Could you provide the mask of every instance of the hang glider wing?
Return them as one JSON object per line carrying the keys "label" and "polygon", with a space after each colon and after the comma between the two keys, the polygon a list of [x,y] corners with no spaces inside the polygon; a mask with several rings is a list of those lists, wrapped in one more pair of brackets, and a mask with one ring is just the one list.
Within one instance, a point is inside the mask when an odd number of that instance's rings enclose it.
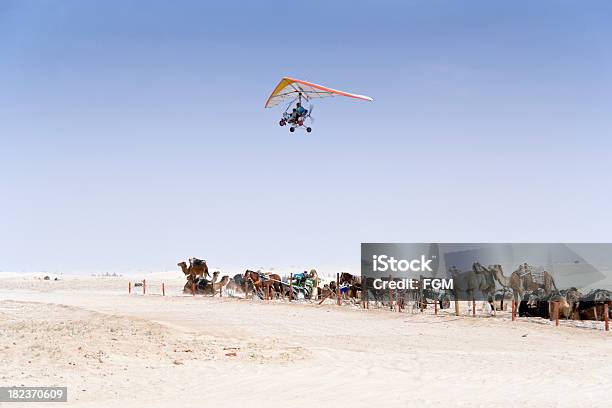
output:
{"label": "hang glider wing", "polygon": [[305,100],[309,100],[313,98],[318,98],[336,96],[344,96],[369,101],[373,101],[373,99],[367,96],[354,94],[329,88],[309,82],[287,77],[283,77],[272,93],[265,104],[265,108],[269,108],[277,105],[282,102],[295,99],[300,93]]}

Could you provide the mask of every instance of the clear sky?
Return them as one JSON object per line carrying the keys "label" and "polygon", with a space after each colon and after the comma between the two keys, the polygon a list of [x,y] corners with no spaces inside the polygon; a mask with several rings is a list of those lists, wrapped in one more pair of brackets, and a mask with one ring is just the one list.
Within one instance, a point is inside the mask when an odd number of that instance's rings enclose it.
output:
{"label": "clear sky", "polygon": [[[612,241],[612,5],[606,1],[308,1],[304,2],[106,1],[41,1],[3,0],[0,4],[0,271],[120,272],[175,269],[176,262],[194,255],[230,269],[290,265],[359,271],[360,242],[539,241],[549,242]],[[264,101],[284,74],[375,98],[373,104],[339,97],[316,103],[314,133],[291,133],[277,124],[282,109],[263,109]]]}

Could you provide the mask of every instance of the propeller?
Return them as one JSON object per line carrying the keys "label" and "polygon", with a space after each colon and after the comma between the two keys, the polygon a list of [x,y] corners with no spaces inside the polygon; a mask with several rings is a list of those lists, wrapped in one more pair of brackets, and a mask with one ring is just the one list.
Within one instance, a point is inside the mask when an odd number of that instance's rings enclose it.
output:
{"label": "propeller", "polygon": [[314,123],[314,119],[311,115],[313,110],[314,105],[313,107],[312,103],[309,107],[309,108],[308,112],[307,117],[309,117],[312,123]]}

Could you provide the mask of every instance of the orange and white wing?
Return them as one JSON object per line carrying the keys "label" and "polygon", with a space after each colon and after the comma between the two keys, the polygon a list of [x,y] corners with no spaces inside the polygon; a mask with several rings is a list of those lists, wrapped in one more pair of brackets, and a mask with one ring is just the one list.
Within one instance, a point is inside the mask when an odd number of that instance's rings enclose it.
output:
{"label": "orange and white wing", "polygon": [[369,101],[374,101],[371,97],[355,94],[333,89],[309,82],[287,77],[283,77],[264,105],[266,109],[277,105],[282,102],[295,99],[300,93],[304,99],[309,100],[313,98],[317,98],[337,96],[344,96]]}

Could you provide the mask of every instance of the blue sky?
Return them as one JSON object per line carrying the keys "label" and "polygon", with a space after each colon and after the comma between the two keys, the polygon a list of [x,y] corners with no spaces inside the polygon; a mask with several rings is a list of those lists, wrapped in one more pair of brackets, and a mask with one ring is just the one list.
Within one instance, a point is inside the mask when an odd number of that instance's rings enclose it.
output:
{"label": "blue sky", "polygon": [[[610,242],[612,86],[612,6],[607,2],[544,1],[492,2],[418,1],[198,2],[142,1],[4,1],[0,8],[0,270],[94,272],[174,269],[177,261],[195,255],[231,269],[293,265],[358,270],[360,242],[542,241],[547,242]],[[374,104],[335,97],[316,103],[314,133],[291,133],[277,125],[281,109],[263,109],[264,101],[284,74],[374,97]]]}

